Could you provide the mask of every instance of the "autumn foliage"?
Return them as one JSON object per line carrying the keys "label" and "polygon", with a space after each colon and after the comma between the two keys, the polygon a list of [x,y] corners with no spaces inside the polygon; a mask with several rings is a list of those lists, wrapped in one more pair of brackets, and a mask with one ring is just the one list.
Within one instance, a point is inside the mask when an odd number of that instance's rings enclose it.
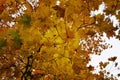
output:
{"label": "autumn foliage", "polygon": [[[120,39],[120,36],[115,34],[115,31],[117,31],[119,26],[113,26],[113,25],[109,18],[105,19],[104,20],[105,14],[100,14],[90,17],[90,12],[98,9],[100,4],[102,4],[102,1],[106,4],[107,8],[104,12],[108,15],[115,15],[120,20],[120,13],[116,14],[115,12],[120,9],[120,0],[67,0],[60,0],[60,5],[56,4],[57,0],[41,0],[35,3],[35,0],[31,3],[26,0],[0,0],[0,79],[7,80],[96,80],[112,80],[114,77],[104,77],[105,72],[101,70],[98,74],[91,74],[94,69],[93,65],[86,66],[90,60],[90,54],[95,54],[100,55],[101,52],[109,47],[109,45],[103,44],[104,40],[102,40],[103,33],[107,33],[106,34],[108,38],[115,36],[116,38]],[[100,62],[101,69],[106,67],[108,63],[104,63]],[[114,62],[117,57],[112,57],[107,60]],[[117,75],[120,76],[120,74]],[[117,62],[116,65],[117,67]]]}

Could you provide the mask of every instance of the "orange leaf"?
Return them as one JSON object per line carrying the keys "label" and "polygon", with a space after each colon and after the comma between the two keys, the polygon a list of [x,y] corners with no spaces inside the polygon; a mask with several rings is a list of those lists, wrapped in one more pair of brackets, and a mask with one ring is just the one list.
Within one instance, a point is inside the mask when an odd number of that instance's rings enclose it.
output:
{"label": "orange leaf", "polygon": [[2,11],[6,8],[2,5],[4,4],[6,0],[0,0],[0,13],[2,13]]}
{"label": "orange leaf", "polygon": [[37,70],[33,69],[32,72],[33,75],[44,75],[45,73],[45,71],[41,70]]}

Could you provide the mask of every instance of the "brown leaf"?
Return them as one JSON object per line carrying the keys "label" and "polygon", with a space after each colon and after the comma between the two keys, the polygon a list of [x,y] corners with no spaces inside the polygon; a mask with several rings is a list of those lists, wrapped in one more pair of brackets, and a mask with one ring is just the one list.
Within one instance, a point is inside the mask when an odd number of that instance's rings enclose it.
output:
{"label": "brown leaf", "polygon": [[99,64],[101,69],[105,68],[109,63],[110,62],[100,62]]}
{"label": "brown leaf", "polygon": [[76,74],[79,74],[80,72],[80,67],[78,65],[74,63],[72,66],[72,68]]}
{"label": "brown leaf", "polygon": [[118,77],[120,77],[120,73],[119,72]]}
{"label": "brown leaf", "polygon": [[109,61],[113,61],[113,62],[118,58],[116,56],[108,58]]}
{"label": "brown leaf", "polygon": [[95,70],[93,69],[95,68],[91,65],[89,65],[88,69],[91,71]]}
{"label": "brown leaf", "polygon": [[115,63],[115,67],[117,67],[118,63]]}
{"label": "brown leaf", "polygon": [[57,16],[60,17],[64,17],[65,13],[65,8],[57,5],[52,8],[57,11]]}
{"label": "brown leaf", "polygon": [[5,8],[4,5],[6,0],[0,0],[0,13],[2,13]]}
{"label": "brown leaf", "polygon": [[110,72],[107,72],[107,74],[110,74]]}

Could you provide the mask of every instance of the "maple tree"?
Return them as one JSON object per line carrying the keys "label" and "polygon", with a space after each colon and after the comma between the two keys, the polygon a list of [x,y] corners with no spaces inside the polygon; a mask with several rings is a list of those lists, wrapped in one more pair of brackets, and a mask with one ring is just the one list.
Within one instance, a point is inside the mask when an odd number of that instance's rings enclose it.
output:
{"label": "maple tree", "polygon": [[[115,36],[116,38],[120,39],[120,36],[115,34],[115,31],[117,31],[119,26],[114,27],[109,18],[105,19],[104,20],[105,14],[100,14],[90,17],[91,10],[98,10],[99,5],[101,4],[103,0],[60,0],[60,4],[56,6],[56,0],[41,0],[34,5],[32,5],[26,0],[0,0],[0,78],[4,80],[15,80],[13,79],[20,80],[95,80],[93,79],[102,80],[112,80],[113,78],[112,76],[108,77],[105,77],[104,74],[109,73],[101,70],[106,67],[108,63],[107,61],[106,63],[100,62],[101,72],[100,70],[99,74],[91,74],[94,69],[93,65],[87,66],[87,65],[90,60],[90,54],[95,54],[100,55],[101,52],[109,47],[109,45],[101,44],[105,40],[102,40],[103,34],[105,32],[108,38]],[[120,0],[104,0],[105,5],[106,3],[107,9],[103,11],[108,15],[110,14],[115,15],[120,20],[120,15],[115,13],[116,11],[120,9]],[[117,57],[112,57],[107,60],[114,62]],[[117,66],[118,63],[114,64]],[[120,76],[120,74],[117,75]]]}

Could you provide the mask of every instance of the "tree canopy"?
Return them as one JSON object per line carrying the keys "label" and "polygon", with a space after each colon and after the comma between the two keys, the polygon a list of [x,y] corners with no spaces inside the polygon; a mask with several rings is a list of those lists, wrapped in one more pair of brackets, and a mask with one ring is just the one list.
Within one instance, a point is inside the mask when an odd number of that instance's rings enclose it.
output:
{"label": "tree canopy", "polygon": [[[113,21],[108,17],[114,15],[119,21],[120,17],[120,0],[61,0],[56,5],[57,0],[39,0],[37,3],[37,0],[30,1],[28,0],[0,0],[0,79],[7,80],[45,80],[96,80],[94,79],[101,80],[114,80],[114,76],[104,76],[104,74],[110,74],[103,69],[109,64],[109,62],[103,63],[104,62],[99,63],[101,70],[98,74],[93,74],[94,68],[92,65],[86,66],[90,60],[90,54],[95,54],[99,55],[104,50],[110,47],[110,45],[105,43],[106,42],[102,39],[104,32],[108,38],[113,37],[120,39],[119,25],[113,25]],[[99,9],[99,5],[104,3],[106,7],[103,11],[103,14],[100,13],[96,15],[90,15]],[[118,57],[111,57],[107,60],[115,62]],[[118,78],[120,75],[118,73]],[[117,62],[115,66],[117,66]]]}

